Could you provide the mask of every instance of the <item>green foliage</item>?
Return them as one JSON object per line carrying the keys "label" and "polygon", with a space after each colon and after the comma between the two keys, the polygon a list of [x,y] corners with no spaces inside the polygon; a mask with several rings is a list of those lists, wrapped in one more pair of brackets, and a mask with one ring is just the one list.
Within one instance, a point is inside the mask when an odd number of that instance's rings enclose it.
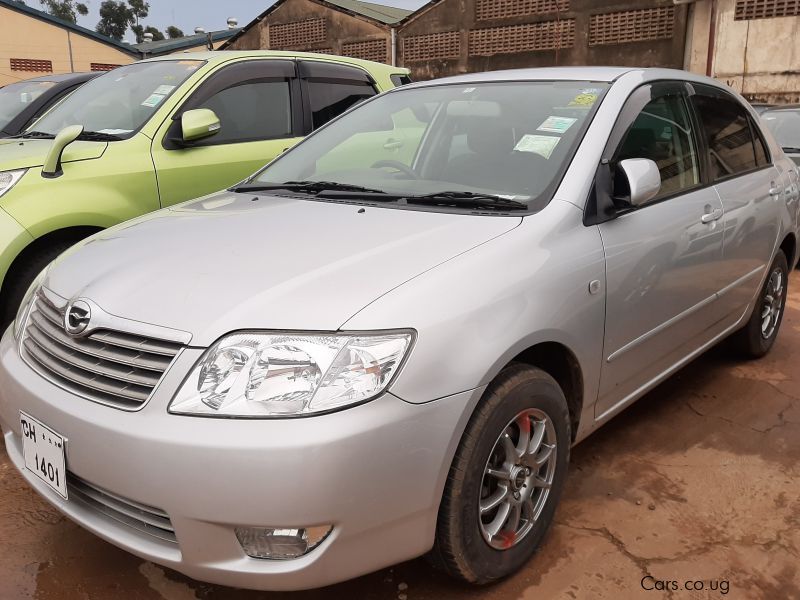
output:
{"label": "green foliage", "polygon": [[173,25],[169,25],[165,31],[167,36],[171,39],[175,39],[184,37],[184,32],[180,29]]}
{"label": "green foliage", "polygon": [[85,4],[77,2],[74,0],[40,0],[40,2],[45,9],[47,13],[53,16],[72,23],[77,23],[77,14],[84,15],[88,14],[88,9]]}
{"label": "green foliage", "polygon": [[143,33],[151,33],[153,36],[153,40],[156,41],[164,40],[165,38],[164,34],[159,30],[155,27],[151,26],[146,26]]}
{"label": "green foliage", "polygon": [[121,42],[132,21],[132,16],[130,8],[121,0],[104,0],[101,4],[99,9],[100,19],[96,27],[97,32],[108,36]]}

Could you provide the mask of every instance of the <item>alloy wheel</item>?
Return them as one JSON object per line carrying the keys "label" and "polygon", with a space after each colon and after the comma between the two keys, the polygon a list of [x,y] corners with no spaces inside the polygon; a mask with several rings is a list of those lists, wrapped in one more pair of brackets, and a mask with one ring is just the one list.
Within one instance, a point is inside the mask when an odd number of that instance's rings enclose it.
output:
{"label": "alloy wheel", "polygon": [[785,279],[783,271],[778,267],[771,274],[766,287],[762,303],[761,320],[761,334],[764,339],[770,339],[775,332],[778,325],[783,307],[783,298],[785,291]]}
{"label": "alloy wheel", "polygon": [[556,434],[554,425],[546,413],[538,409],[529,409],[521,412],[509,422],[497,439],[484,469],[478,506],[480,527],[483,538],[493,549],[506,550],[515,546],[530,532],[540,515],[550,493],[556,469]]}

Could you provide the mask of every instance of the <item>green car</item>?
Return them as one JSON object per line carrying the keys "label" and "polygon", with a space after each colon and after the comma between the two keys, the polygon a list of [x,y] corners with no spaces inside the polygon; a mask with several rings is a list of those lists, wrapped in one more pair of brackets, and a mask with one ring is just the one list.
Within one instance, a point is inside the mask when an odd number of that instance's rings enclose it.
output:
{"label": "green car", "polygon": [[[0,141],[0,327],[11,322],[24,292],[38,272],[66,248],[97,231],[154,210],[223,189],[247,177],[315,129],[364,99],[408,81],[408,70],[358,59],[291,52],[256,51],[193,53],[142,61],[118,68],[85,84],[37,121],[21,136]],[[385,144],[385,157],[376,152],[376,160],[391,159],[400,151],[393,141]]]}

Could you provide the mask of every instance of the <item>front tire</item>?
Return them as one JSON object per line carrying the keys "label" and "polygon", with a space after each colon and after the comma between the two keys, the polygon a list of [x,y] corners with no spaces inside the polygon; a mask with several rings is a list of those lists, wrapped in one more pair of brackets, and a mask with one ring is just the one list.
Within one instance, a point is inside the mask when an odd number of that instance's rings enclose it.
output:
{"label": "front tire", "polygon": [[571,442],[569,413],[563,391],[552,377],[543,371],[526,365],[513,364],[501,372],[488,389],[466,428],[450,470],[438,517],[435,544],[429,558],[435,566],[468,583],[485,584],[507,576],[522,567],[538,549],[553,520],[554,513],[565,482]]}
{"label": "front tire", "polygon": [[3,284],[3,289],[0,295],[0,335],[15,318],[20,305],[25,294],[33,281],[44,268],[75,243],[75,241],[63,241],[38,249],[27,257],[22,264],[18,266]]}
{"label": "front tire", "polygon": [[783,316],[787,294],[788,278],[788,265],[786,257],[783,251],[779,250],[774,259],[767,277],[763,285],[748,323],[733,335],[733,340],[739,352],[747,358],[759,358],[767,354],[772,347],[778,334]]}

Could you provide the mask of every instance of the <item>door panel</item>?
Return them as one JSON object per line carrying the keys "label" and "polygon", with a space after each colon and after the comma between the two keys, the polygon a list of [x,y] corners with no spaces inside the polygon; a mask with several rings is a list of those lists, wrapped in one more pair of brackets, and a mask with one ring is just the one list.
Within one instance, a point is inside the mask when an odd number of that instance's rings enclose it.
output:
{"label": "door panel", "polygon": [[[722,203],[713,187],[705,184],[705,170],[696,126],[684,86],[665,82],[641,87],[629,98],[612,135],[597,177],[597,195],[612,203],[613,220],[600,221],[599,227],[606,255],[606,279],[607,293],[604,355],[596,414],[598,418],[631,399],[646,385],[664,373],[710,339],[713,325],[717,322],[717,293],[725,283],[718,270],[723,258]],[[658,195],[643,205],[631,206],[628,179],[617,165],[624,159],[650,159],[658,166],[661,183]]]}
{"label": "door panel", "polygon": [[718,320],[715,296],[722,281],[716,274],[722,260],[722,228],[719,222],[703,223],[702,216],[723,207],[712,188],[704,188],[622,216],[599,226],[605,249],[607,265],[607,296],[606,331],[600,393],[596,411],[598,416],[671,366],[700,343],[697,338]]}
{"label": "door panel", "polygon": [[691,101],[702,129],[710,175],[723,206],[724,250],[720,273],[725,283],[719,298],[720,316],[726,316],[732,324],[741,317],[747,306],[757,293],[777,241],[780,203],[784,201],[784,185],[776,168],[769,164],[765,144],[756,124],[747,110],[738,99],[720,89],[698,84],[693,86]]}
{"label": "door panel", "polygon": [[[224,189],[248,177],[301,139],[302,120],[299,89],[293,60],[251,60],[224,67],[198,86],[191,96],[176,112],[176,116],[162,125],[153,141],[152,155],[157,174],[162,207]],[[209,108],[218,115],[221,125],[219,134],[187,145],[180,143],[180,113],[194,108]]]}
{"label": "door panel", "polygon": [[723,219],[724,233],[724,258],[721,269],[728,286],[720,297],[720,313],[737,319],[757,293],[777,241],[779,219],[776,203],[783,201],[782,194],[770,195],[770,189],[783,189],[778,172],[773,166],[759,171],[720,183],[715,186],[722,202],[725,214]]}

